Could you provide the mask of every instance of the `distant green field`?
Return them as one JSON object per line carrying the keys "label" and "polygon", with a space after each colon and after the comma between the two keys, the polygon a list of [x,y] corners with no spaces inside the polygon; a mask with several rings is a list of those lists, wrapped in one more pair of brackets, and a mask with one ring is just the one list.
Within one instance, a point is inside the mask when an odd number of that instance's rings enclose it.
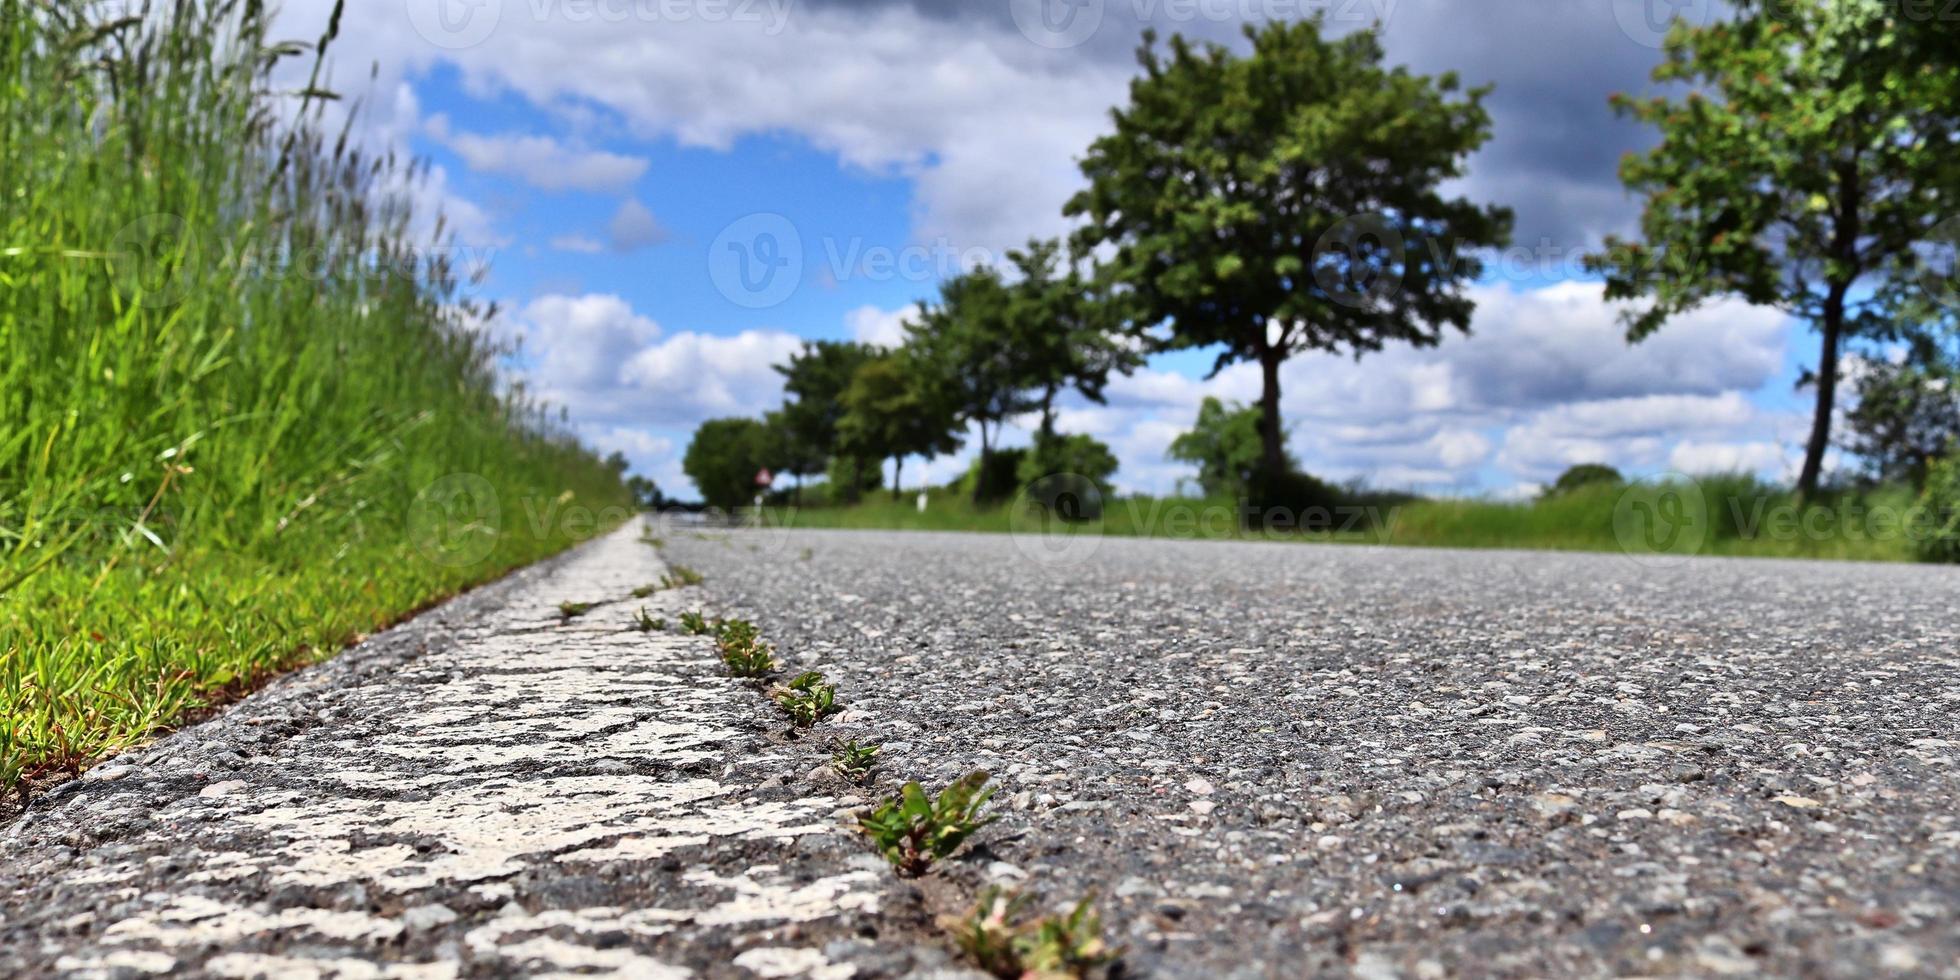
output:
{"label": "distant green field", "polygon": [[555,430],[539,408],[502,392],[495,349],[470,324],[477,311],[459,291],[466,274],[390,196],[402,172],[334,147],[333,134],[279,124],[302,106],[266,78],[260,4],[168,4],[176,13],[99,25],[81,21],[93,5],[0,0],[0,375],[0,807],[12,786],[71,771],[292,666],[315,660],[440,598],[553,552],[624,518],[627,499],[615,472]]}
{"label": "distant green field", "polygon": [[[1306,514],[1309,527],[1248,530],[1238,501],[1128,496],[1105,502],[1101,520],[1082,525],[1074,532],[1176,539],[1305,541],[1427,547],[1500,548],[1716,555],[1880,561],[1912,561],[1913,496],[1901,489],[1837,495],[1800,509],[1790,494],[1740,477],[1714,476],[1681,487],[1699,506],[1681,522],[1694,533],[1661,546],[1643,539],[1651,512],[1640,507],[1642,500],[1660,497],[1670,486],[1593,485],[1547,500],[1508,502],[1458,499],[1357,501]],[[919,512],[911,494],[898,503],[879,495],[849,507],[774,508],[767,512],[772,523],[792,527],[1007,532],[1041,529],[1039,514],[1010,504],[978,508],[960,494],[934,493],[925,512]]]}

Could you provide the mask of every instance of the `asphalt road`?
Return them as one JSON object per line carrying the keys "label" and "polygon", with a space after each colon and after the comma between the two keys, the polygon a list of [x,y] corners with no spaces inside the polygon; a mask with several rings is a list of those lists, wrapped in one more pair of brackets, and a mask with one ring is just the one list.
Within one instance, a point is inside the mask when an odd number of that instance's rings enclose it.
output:
{"label": "asphalt road", "polygon": [[1716,559],[1653,568],[1622,556],[1108,539],[1077,562],[1046,560],[1003,535],[671,530],[664,555],[702,571],[709,612],[750,615],[797,665],[827,670],[852,710],[831,730],[884,743],[881,789],[909,777],[937,784],[976,767],[995,773],[1006,818],[940,874],[970,890],[988,880],[1016,882],[1051,906],[1094,892],[1133,972],[1176,977],[1720,974],[1960,976],[1960,569]]}

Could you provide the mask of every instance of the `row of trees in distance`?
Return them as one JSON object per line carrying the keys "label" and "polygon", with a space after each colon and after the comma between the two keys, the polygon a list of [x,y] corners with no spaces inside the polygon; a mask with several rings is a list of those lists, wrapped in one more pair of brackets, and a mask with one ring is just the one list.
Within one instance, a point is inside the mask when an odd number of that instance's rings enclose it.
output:
{"label": "row of trees in distance", "polygon": [[[981,442],[971,490],[980,498],[1000,490],[993,460],[1004,421],[1039,411],[1029,473],[1063,472],[1093,446],[1054,431],[1056,397],[1071,388],[1096,401],[1109,377],[1162,350],[1215,351],[1214,371],[1245,361],[1261,368],[1256,424],[1261,457],[1237,489],[1268,502],[1295,503],[1317,485],[1296,473],[1286,454],[1279,371],[1289,357],[1314,350],[1362,356],[1391,344],[1432,345],[1469,327],[1482,255],[1509,243],[1510,210],[1446,193],[1492,133],[1482,89],[1388,65],[1374,32],[1324,38],[1318,19],[1245,28],[1249,52],[1146,33],[1128,99],[1079,162],[1087,184],[1064,208],[1076,227],[1069,241],[1037,241],[1007,257],[1010,274],[980,267],[945,282],[894,351],[817,341],[784,365],[786,404],[763,420],[713,420],[700,429],[685,466],[711,504],[749,496],[756,463],[801,476],[824,472],[850,494],[876,480],[877,460],[951,453],[971,430]],[[1927,262],[1943,231],[1960,233],[1960,37],[1887,5],[1800,0],[1738,0],[1728,18],[1704,25],[1677,22],[1654,76],[1666,95],[1614,98],[1615,109],[1658,130],[1656,146],[1622,160],[1621,179],[1645,201],[1637,238],[1609,238],[1587,260],[1609,299],[1630,301],[1628,341],[1641,341],[1679,314],[1725,296],[1779,309],[1816,330],[1818,361],[1804,379],[1816,401],[1797,492],[1818,491],[1846,352],[1867,354],[1851,446],[1884,478],[1921,480],[1960,430],[1952,340],[1960,295],[1936,288]]]}

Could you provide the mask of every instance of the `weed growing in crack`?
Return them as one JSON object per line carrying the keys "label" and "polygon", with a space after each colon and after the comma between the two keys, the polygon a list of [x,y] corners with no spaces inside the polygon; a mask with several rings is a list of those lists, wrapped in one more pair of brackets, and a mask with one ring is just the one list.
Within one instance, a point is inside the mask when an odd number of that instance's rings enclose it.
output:
{"label": "weed growing in crack", "polygon": [[683,612],[679,614],[679,622],[684,632],[689,635],[706,635],[714,632],[714,628],[699,611]]}
{"label": "weed growing in crack", "polygon": [[721,658],[732,674],[738,677],[763,677],[781,667],[773,657],[769,645],[760,638],[759,631],[751,621],[735,619],[721,621],[716,628],[716,639]]}
{"label": "weed growing in crack", "polygon": [[662,617],[651,617],[643,606],[637,613],[632,623],[632,627],[641,632],[666,631],[666,620]]}
{"label": "weed growing in crack", "polygon": [[923,874],[934,862],[950,855],[971,835],[997,818],[978,812],[995,791],[987,785],[991,775],[979,769],[950,784],[935,797],[929,797],[918,782],[907,783],[897,798],[887,801],[870,814],[860,817],[860,828],[902,875]]}
{"label": "weed growing in crack", "polygon": [[1026,897],[993,886],[983,891],[974,909],[963,919],[944,919],[941,924],[953,932],[956,943],[984,970],[1002,978],[1078,978],[1097,967],[1111,963],[1117,954],[1103,941],[1100,917],[1093,910],[1093,896],[1083,897],[1067,915],[1043,917],[1032,922],[1020,922],[1026,903]]}
{"label": "weed growing in crack", "polygon": [[632,597],[641,599],[649,597],[660,588],[660,585],[649,585],[641,586],[633,589],[631,593]]}
{"label": "weed growing in crack", "polygon": [[671,572],[663,576],[659,584],[662,589],[675,589],[699,584],[705,579],[700,573],[684,565],[674,564],[671,568]]}
{"label": "weed growing in crack", "polygon": [[875,765],[881,746],[875,744],[862,745],[853,738],[836,744],[831,763],[833,770],[848,781],[860,783],[866,779]]}
{"label": "weed growing in crack", "polygon": [[771,692],[771,696],[789,717],[794,728],[807,728],[842,709],[835,704],[835,687],[827,682],[819,671],[805,671],[785,685]]}
{"label": "weed growing in crack", "polygon": [[582,616],[595,607],[597,603],[585,602],[564,601],[559,604],[558,608],[561,618],[568,620]]}

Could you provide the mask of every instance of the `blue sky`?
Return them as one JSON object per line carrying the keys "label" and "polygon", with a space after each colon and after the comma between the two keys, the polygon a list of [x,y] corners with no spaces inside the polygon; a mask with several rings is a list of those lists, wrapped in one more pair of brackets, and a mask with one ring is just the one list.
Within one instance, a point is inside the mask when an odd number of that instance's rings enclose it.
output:
{"label": "blue sky", "polygon": [[[1598,287],[1576,272],[1577,256],[1638,214],[1613,175],[1618,157],[1649,139],[1606,109],[1609,92],[1641,89],[1658,53],[1647,0],[1527,0],[1492,6],[1421,0],[755,0],[350,0],[335,61],[337,87],[366,98],[361,132],[434,162],[417,204],[446,211],[460,247],[489,263],[480,293],[506,310],[491,328],[525,345],[512,373],[566,408],[581,435],[602,449],[621,451],[674,495],[693,492],[678,464],[694,426],[709,416],[758,413],[781,402],[773,365],[808,338],[892,339],[908,309],[964,264],[994,261],[1030,236],[1066,233],[1059,206],[1080,183],[1072,160],[1100,131],[1135,69],[1133,51],[1143,25],[1232,42],[1241,22],[1322,12],[1331,32],[1380,27],[1391,59],[1427,73],[1456,69],[1471,83],[1492,82],[1496,139],[1475,157],[1460,192],[1517,209],[1517,245],[1479,286],[1473,332],[1433,350],[1294,359],[1282,374],[1292,451],[1315,473],[1387,486],[1493,496],[1525,494],[1573,462],[1605,461],[1637,473],[1742,469],[1784,478],[1800,458],[1808,401],[1792,384],[1815,350],[1807,331],[1770,311],[1722,302],[1679,319],[1651,341],[1629,349]],[[1071,401],[1061,427],[1098,436],[1118,451],[1122,487],[1164,492],[1190,473],[1162,455],[1204,396],[1256,399],[1256,372],[1241,364],[1207,380],[1208,353],[1163,355],[1111,387],[1108,406]],[[800,269],[759,293],[732,281],[730,242],[757,248],[760,230],[776,250],[800,246]],[[283,12],[290,35],[315,35],[329,0],[299,0]],[[970,451],[906,471],[940,481],[962,468]],[[1039,20],[1041,3],[1070,3],[1077,19]]]}

